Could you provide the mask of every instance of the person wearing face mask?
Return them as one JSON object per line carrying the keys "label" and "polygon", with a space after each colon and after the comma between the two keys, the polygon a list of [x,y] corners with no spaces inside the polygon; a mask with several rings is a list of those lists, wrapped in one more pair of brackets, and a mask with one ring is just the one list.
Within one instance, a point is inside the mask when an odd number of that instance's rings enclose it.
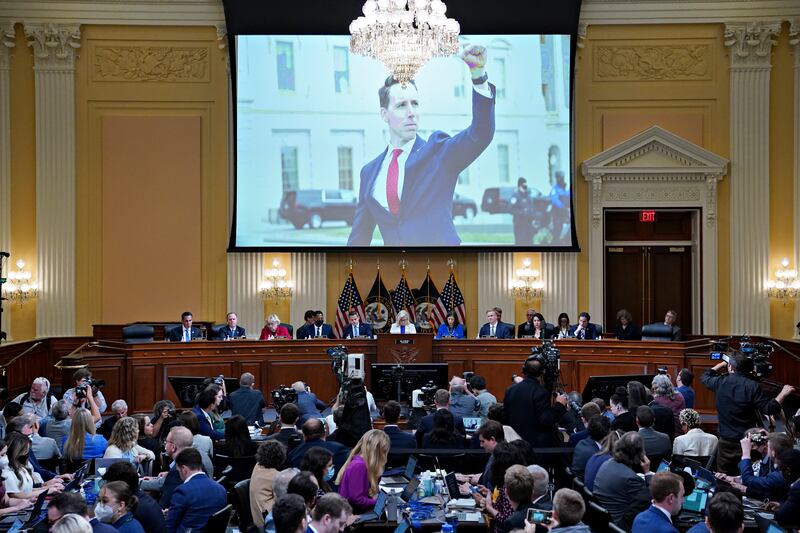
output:
{"label": "person wearing face mask", "polygon": [[309,449],[305,454],[300,464],[301,471],[308,471],[312,473],[316,479],[318,486],[317,496],[319,497],[327,493],[332,491],[330,483],[334,478],[336,472],[333,461],[333,455],[329,450],[316,446]]}
{"label": "person wearing face mask", "polygon": [[42,479],[38,473],[34,472],[28,460],[31,446],[29,438],[19,433],[15,432],[7,436],[6,440],[7,448],[4,452],[0,452],[0,463],[2,470],[1,474],[5,490],[11,497],[28,499],[36,497],[43,491],[49,490],[45,487],[41,487]]}
{"label": "person wearing face mask", "polygon": [[673,517],[679,514],[684,500],[685,492],[681,477],[669,471],[656,473],[650,482],[649,488],[652,496],[652,505],[646,510],[638,514],[633,522],[632,533],[679,533],[673,524]]}
{"label": "person wearing face mask", "polygon": [[145,533],[141,523],[134,517],[133,512],[137,508],[138,498],[131,491],[129,486],[123,481],[114,481],[105,484],[100,490],[99,499],[94,511],[95,515],[101,522],[110,524],[118,531],[125,533]]}
{"label": "person wearing face mask", "polygon": [[61,519],[67,515],[77,516],[85,518],[89,523],[91,533],[116,533],[117,530],[111,525],[100,522],[96,517],[90,519],[88,513],[87,505],[83,497],[77,493],[66,492],[57,494],[48,502],[46,518],[37,524],[32,531],[35,533],[48,533],[48,531],[58,531],[57,527],[53,527],[62,520]]}
{"label": "person wearing face mask", "polygon": [[176,467],[183,482],[174,490],[169,506],[169,510],[166,521],[168,532],[202,531],[211,516],[227,505],[227,495],[225,489],[218,483],[206,475],[202,470],[202,460],[199,452],[192,448],[185,448],[175,458]]}
{"label": "person wearing face mask", "polygon": [[332,326],[324,322],[324,312],[321,310],[316,310],[315,313],[311,337],[316,338],[323,338],[334,339],[335,337]]}

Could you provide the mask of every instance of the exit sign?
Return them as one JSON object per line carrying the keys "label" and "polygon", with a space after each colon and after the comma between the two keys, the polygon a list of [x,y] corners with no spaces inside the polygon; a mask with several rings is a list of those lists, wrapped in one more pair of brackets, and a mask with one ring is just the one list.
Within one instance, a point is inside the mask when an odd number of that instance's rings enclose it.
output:
{"label": "exit sign", "polygon": [[640,222],[647,223],[652,223],[656,222],[656,211],[640,211]]}

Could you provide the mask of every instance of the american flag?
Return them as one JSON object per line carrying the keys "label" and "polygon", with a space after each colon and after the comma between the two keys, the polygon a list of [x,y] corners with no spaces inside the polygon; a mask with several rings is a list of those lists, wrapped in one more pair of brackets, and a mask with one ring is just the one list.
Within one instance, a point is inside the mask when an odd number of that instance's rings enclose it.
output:
{"label": "american flag", "polygon": [[405,273],[403,272],[396,288],[392,294],[392,302],[395,311],[395,315],[402,310],[406,310],[409,314],[410,318],[410,323],[416,323],[416,301],[409,286]]}
{"label": "american flag", "polygon": [[449,278],[442,291],[433,309],[433,317],[437,324],[441,324],[446,322],[446,316],[449,311],[455,310],[461,324],[466,324],[465,309],[465,303],[462,292],[458,286],[454,273],[451,272]]}
{"label": "american flag", "polygon": [[365,312],[364,303],[361,297],[352,273],[351,271],[346,281],[338,301],[338,305],[336,311],[336,318],[334,326],[335,335],[339,338],[343,338],[345,329],[349,323],[348,313],[352,309],[358,310],[361,322],[365,321]]}

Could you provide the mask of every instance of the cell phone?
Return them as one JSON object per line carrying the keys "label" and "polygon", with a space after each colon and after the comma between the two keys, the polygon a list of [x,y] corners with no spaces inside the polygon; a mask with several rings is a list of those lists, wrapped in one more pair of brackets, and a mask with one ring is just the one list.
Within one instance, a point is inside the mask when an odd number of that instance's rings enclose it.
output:
{"label": "cell phone", "polygon": [[547,525],[551,523],[552,519],[552,511],[548,511],[530,508],[527,512],[527,520],[534,524],[540,524]]}

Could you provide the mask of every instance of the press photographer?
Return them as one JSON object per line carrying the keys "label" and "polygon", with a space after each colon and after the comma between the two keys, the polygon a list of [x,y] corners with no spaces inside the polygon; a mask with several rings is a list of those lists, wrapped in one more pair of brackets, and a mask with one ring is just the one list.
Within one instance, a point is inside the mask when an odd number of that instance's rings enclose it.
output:
{"label": "press photographer", "polygon": [[719,441],[717,455],[717,466],[719,471],[731,475],[736,475],[742,450],[740,442],[749,428],[761,425],[761,415],[775,415],[780,413],[784,399],[794,391],[794,387],[786,384],[776,398],[771,399],[765,395],[757,381],[752,378],[755,369],[753,360],[739,351],[735,351],[732,355],[704,373],[701,378],[703,385],[714,393],[719,423]]}
{"label": "press photographer", "polygon": [[98,428],[101,422],[101,415],[107,408],[107,403],[100,389],[105,385],[105,381],[101,380],[93,380],[91,372],[86,368],[82,368],[74,371],[73,378],[75,382],[75,387],[69,389],[64,393],[63,400],[67,402],[73,409],[80,407],[84,407],[90,411],[95,422]]}

